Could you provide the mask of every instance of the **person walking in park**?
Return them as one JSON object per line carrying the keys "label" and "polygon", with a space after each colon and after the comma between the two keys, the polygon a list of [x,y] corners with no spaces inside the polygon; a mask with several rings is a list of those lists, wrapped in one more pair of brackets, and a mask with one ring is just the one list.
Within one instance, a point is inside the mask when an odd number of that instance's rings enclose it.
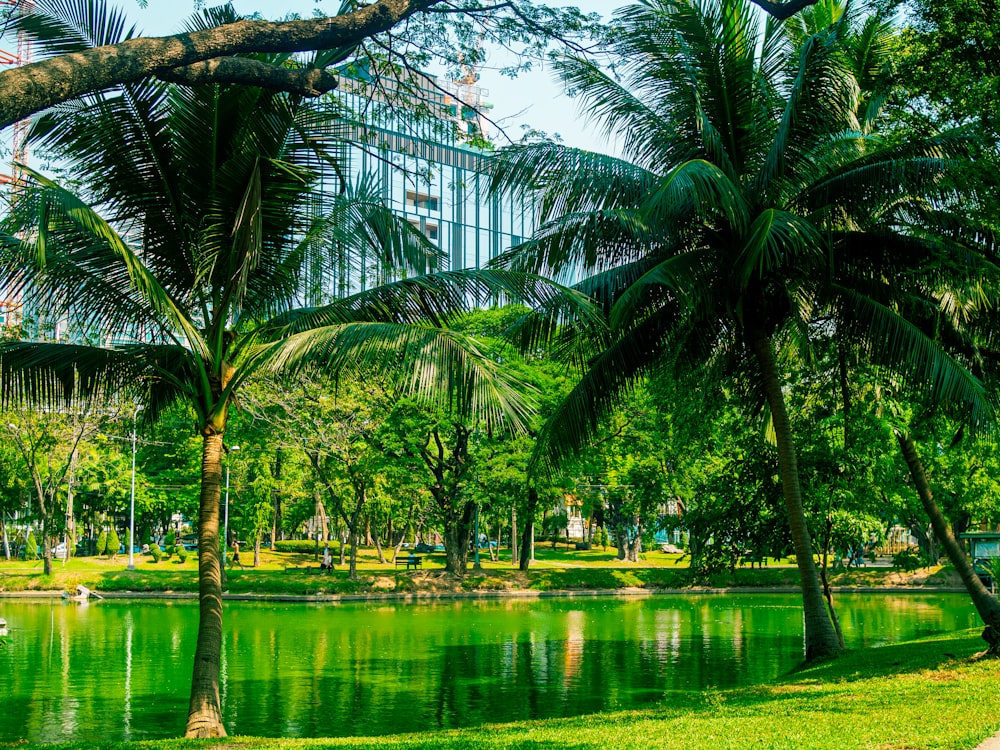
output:
{"label": "person walking in park", "polygon": [[231,566],[239,566],[243,570],[245,569],[240,559],[240,547],[238,541],[234,541],[233,548],[233,552]]}

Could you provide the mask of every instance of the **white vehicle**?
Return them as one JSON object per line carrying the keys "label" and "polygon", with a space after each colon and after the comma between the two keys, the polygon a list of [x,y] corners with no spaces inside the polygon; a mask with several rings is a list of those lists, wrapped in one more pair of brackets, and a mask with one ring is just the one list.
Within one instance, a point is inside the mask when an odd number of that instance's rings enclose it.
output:
{"label": "white vehicle", "polygon": [[52,554],[54,558],[63,560],[67,558],[67,547],[65,543],[61,543],[56,546],[52,548]]}

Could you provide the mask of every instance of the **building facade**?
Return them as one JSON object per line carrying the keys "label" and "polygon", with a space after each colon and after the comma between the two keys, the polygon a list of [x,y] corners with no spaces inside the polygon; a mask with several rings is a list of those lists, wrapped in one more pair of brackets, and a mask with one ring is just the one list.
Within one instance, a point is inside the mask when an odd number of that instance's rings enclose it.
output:
{"label": "building facade", "polygon": [[[338,90],[334,106],[344,107],[331,121],[338,121],[339,155],[355,185],[364,181],[376,185],[382,202],[417,229],[442,251],[434,270],[458,270],[485,267],[490,261],[531,236],[534,230],[534,212],[530,202],[489,194],[487,170],[492,151],[488,114],[493,107],[486,100],[487,92],[475,85],[476,75],[469,71],[461,81],[446,81],[424,74],[412,74],[399,86],[376,79],[366,70],[353,69]],[[362,262],[355,274],[340,273],[333,283],[339,297],[386,281]]]}

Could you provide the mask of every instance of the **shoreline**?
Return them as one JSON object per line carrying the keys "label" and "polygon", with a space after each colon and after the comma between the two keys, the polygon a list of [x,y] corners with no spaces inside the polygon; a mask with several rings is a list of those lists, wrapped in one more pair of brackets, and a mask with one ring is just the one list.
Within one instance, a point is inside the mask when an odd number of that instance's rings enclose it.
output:
{"label": "shoreline", "polygon": [[[373,601],[390,601],[415,604],[443,600],[478,600],[621,597],[627,598],[687,595],[778,594],[799,594],[801,589],[794,587],[705,587],[700,588],[656,589],[634,588],[606,589],[555,590],[538,591],[524,590],[359,593],[355,594],[257,594],[251,593],[223,594],[223,601],[326,603],[343,603]],[[934,593],[961,594],[967,592],[963,587],[943,586],[843,586],[830,588],[835,594],[925,594]],[[107,600],[198,600],[197,592],[167,591],[139,592],[125,591],[93,592]],[[62,590],[28,590],[22,591],[0,592],[0,599],[64,599]]]}

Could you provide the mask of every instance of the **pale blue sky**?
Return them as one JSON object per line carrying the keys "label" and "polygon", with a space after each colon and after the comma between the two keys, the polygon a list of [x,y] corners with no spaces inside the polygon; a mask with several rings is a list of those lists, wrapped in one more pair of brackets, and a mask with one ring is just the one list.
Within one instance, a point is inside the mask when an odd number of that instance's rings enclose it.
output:
{"label": "pale blue sky", "polygon": [[[567,144],[595,150],[609,150],[593,126],[587,127],[579,113],[577,102],[565,96],[549,69],[540,69],[511,80],[487,68],[481,70],[480,85],[490,93],[486,100],[495,105],[493,114],[513,139],[520,137],[522,123],[550,133],[559,133]],[[135,4],[125,3],[129,16],[146,35],[163,35],[177,30],[184,19],[193,9],[192,0],[148,0],[148,8],[141,9]],[[339,4],[339,0],[233,0],[238,12],[248,14],[259,12],[266,18],[281,17],[290,12],[297,12],[304,16],[310,16],[316,8],[334,10]],[[572,4],[587,11],[609,16],[614,9],[625,4],[628,0],[580,0]]]}

